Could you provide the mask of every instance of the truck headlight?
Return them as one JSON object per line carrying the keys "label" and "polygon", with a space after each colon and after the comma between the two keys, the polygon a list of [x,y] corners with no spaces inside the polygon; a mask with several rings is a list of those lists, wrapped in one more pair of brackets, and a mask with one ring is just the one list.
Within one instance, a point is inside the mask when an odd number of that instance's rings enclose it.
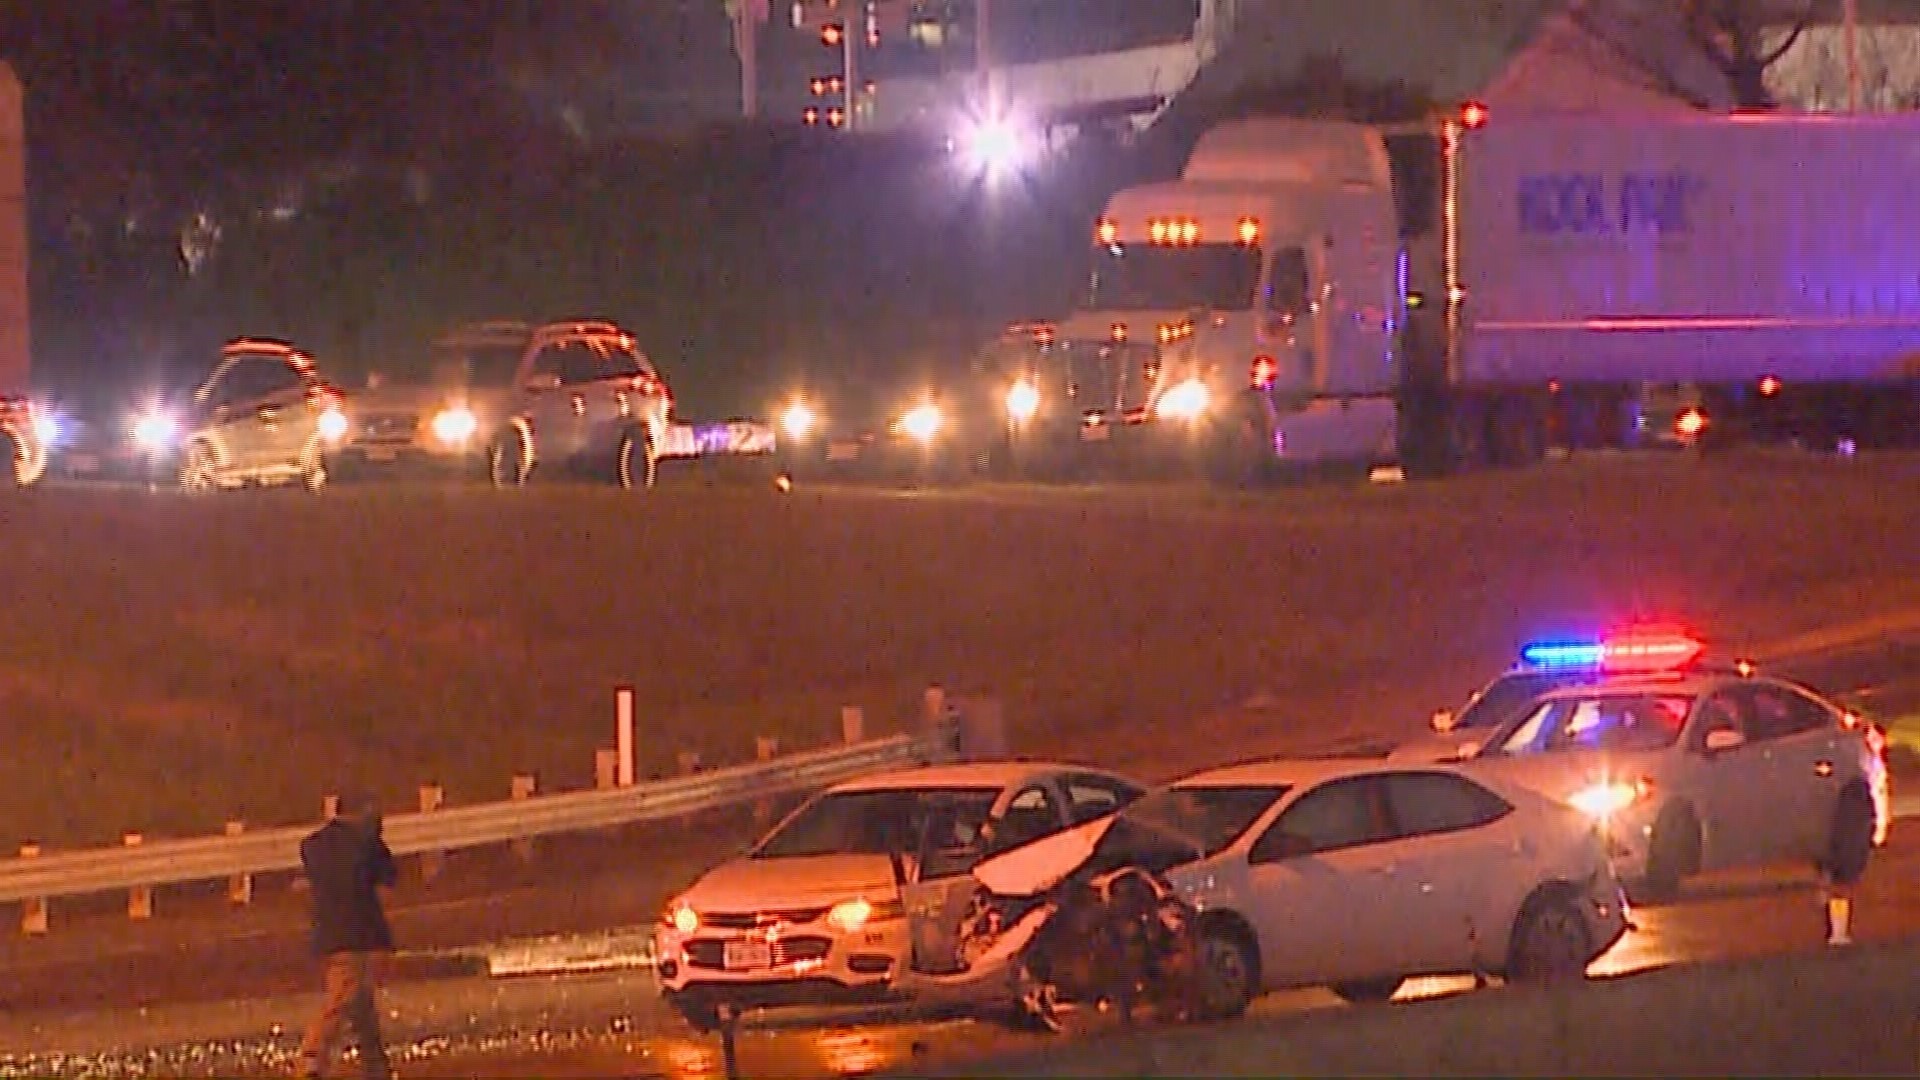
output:
{"label": "truck headlight", "polygon": [[1193,420],[1205,413],[1209,405],[1210,393],[1206,383],[1194,377],[1170,387],[1157,401],[1155,408],[1157,414],[1164,419]]}
{"label": "truck headlight", "polygon": [[943,424],[943,416],[938,406],[928,403],[917,407],[904,414],[898,422],[897,429],[923,444],[931,442]]}
{"label": "truck headlight", "polygon": [[813,409],[803,402],[797,401],[788,406],[782,416],[782,428],[789,437],[796,440],[805,439],[817,422],[817,417]]}
{"label": "truck headlight", "polygon": [[317,431],[321,438],[330,443],[337,443],[346,435],[349,425],[347,417],[337,408],[329,407],[319,415],[317,422]]}
{"label": "truck headlight", "polygon": [[463,406],[456,406],[441,410],[435,415],[431,423],[433,434],[442,442],[452,444],[464,443],[476,433],[478,426],[478,419],[471,410]]}
{"label": "truck headlight", "polygon": [[1016,422],[1023,423],[1031,419],[1037,412],[1040,399],[1038,388],[1030,381],[1024,378],[1015,382],[1008,392],[1005,403],[1010,418]]}

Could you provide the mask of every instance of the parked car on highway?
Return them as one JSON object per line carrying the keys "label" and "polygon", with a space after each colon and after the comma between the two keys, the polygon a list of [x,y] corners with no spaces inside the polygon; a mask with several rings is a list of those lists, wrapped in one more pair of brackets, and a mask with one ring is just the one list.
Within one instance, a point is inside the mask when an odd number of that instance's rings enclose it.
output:
{"label": "parked car on highway", "polygon": [[[1603,827],[1617,868],[1648,899],[1671,898],[1684,878],[1697,873],[1799,860],[1825,867],[1864,833],[1884,845],[1892,815],[1884,731],[1804,686],[1759,674],[1751,665],[1712,662],[1705,644],[1674,630],[1644,630],[1606,642],[1564,642],[1530,646],[1526,653],[1536,665],[1573,673],[1571,682],[1506,711],[1501,723],[1471,732],[1443,756],[1467,759],[1575,806]],[[1390,753],[1392,762],[1434,760],[1434,744],[1425,741]]]}
{"label": "parked car on highway", "polygon": [[840,784],[811,799],[744,855],[711,870],[670,903],[656,932],[656,969],[665,997],[698,1029],[717,1027],[719,1008],[877,1003],[909,996],[912,973],[958,970],[960,924],[979,887],[968,872],[983,859],[1109,813],[1137,798],[1143,787],[1112,773],[1073,764],[1017,761],[936,766],[892,772]]}
{"label": "parked car on highway", "polygon": [[297,482],[314,491],[327,483],[326,452],[345,435],[346,419],[339,390],[319,373],[311,356],[284,341],[243,337],[227,343],[213,369],[178,413],[162,409],[141,417],[135,424],[137,441],[157,454],[171,453],[177,462],[180,487],[191,492]]}
{"label": "parked car on highway", "polygon": [[351,394],[349,431],[330,455],[339,468],[353,475],[411,467],[485,476],[497,487],[520,487],[538,476],[569,474],[592,476],[635,491],[651,488],[666,437],[671,401],[667,386],[632,336],[608,321],[575,320],[538,325],[518,322],[487,322],[458,328],[433,343],[430,374],[418,381],[390,374]]}
{"label": "parked car on highway", "polygon": [[1207,1015],[1235,1015],[1262,991],[1324,984],[1349,1001],[1386,1000],[1412,975],[1485,974],[1520,980],[1579,977],[1629,929],[1625,896],[1592,823],[1583,814],[1505,779],[1440,766],[1402,767],[1373,759],[1257,761],[1201,772],[1139,799],[1120,814],[1113,829],[1130,822],[1167,839],[1157,867],[1196,913],[1197,948]]}

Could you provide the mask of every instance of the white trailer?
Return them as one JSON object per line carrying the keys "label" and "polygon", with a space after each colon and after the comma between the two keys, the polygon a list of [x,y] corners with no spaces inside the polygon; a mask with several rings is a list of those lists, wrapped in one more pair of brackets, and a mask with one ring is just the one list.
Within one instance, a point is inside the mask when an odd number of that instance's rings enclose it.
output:
{"label": "white trailer", "polygon": [[[1532,462],[1548,448],[1697,440],[1712,434],[1798,440],[1818,447],[1903,441],[1920,429],[1920,201],[1908,191],[1920,169],[1920,115],[1832,116],[1691,113],[1494,115],[1475,105],[1433,122],[1390,128],[1266,117],[1222,125],[1201,138],[1180,181],[1116,193],[1098,228],[1091,302],[1059,328],[1063,346],[1113,351],[1122,338],[1155,349],[1142,365],[1160,371],[1181,351],[1212,380],[1216,435],[1281,461],[1380,457],[1381,408],[1408,463]],[[1193,286],[1226,281],[1221,245],[1251,239],[1235,288],[1211,295]],[[1152,270],[1122,290],[1102,287],[1130,261]],[[1650,400],[1679,401],[1671,416],[1649,418]]]}

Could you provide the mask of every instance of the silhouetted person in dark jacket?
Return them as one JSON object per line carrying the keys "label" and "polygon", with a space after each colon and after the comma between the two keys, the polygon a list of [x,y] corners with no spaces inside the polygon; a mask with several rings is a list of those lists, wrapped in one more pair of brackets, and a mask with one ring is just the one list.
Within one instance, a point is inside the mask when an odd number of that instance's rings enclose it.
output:
{"label": "silhouetted person in dark jacket", "polygon": [[382,819],[376,802],[363,794],[342,795],[336,817],[304,839],[300,847],[303,868],[311,889],[313,950],[324,962],[325,999],[321,1011],[307,1030],[300,1052],[301,1076],[323,1076],[344,1022],[354,1029],[364,1077],[385,1080],[391,1073],[381,1033],[376,995],[376,962],[394,946],[377,887],[393,885],[398,877],[393,855],[382,838]]}

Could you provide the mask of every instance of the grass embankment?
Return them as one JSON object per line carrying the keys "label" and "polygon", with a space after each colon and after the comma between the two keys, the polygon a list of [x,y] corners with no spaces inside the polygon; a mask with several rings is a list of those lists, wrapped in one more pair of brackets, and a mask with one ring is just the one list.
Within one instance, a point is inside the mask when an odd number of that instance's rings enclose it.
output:
{"label": "grass embankment", "polygon": [[[915,496],[673,489],[637,499],[597,488],[526,493],[368,489],[190,499],[43,490],[0,510],[6,605],[0,623],[0,710],[8,743],[0,803],[0,851],[28,837],[55,844],[108,841],[129,827],[155,836],[206,833],[237,812],[256,824],[309,820],[343,777],[373,784],[401,809],[423,779],[443,782],[450,804],[504,797],[513,770],[535,769],[548,789],[589,783],[593,748],[611,742],[611,687],[629,681],[639,690],[643,772],[670,772],[684,749],[711,763],[749,759],[758,733],[795,748],[835,737],[841,703],[865,704],[873,731],[908,713],[927,682],[1003,697],[1018,748],[1132,766],[1149,775],[1343,735],[1413,731],[1428,708],[1470,690],[1523,639],[1641,613],[1678,617],[1719,638],[1750,642],[1851,615],[1920,603],[1920,545],[1912,542],[1920,471],[1901,460],[1873,463],[1607,463],[1392,488],[1310,487],[1250,498],[1167,491],[1003,491]],[[1253,712],[1232,707],[1261,692],[1278,706]]]}

